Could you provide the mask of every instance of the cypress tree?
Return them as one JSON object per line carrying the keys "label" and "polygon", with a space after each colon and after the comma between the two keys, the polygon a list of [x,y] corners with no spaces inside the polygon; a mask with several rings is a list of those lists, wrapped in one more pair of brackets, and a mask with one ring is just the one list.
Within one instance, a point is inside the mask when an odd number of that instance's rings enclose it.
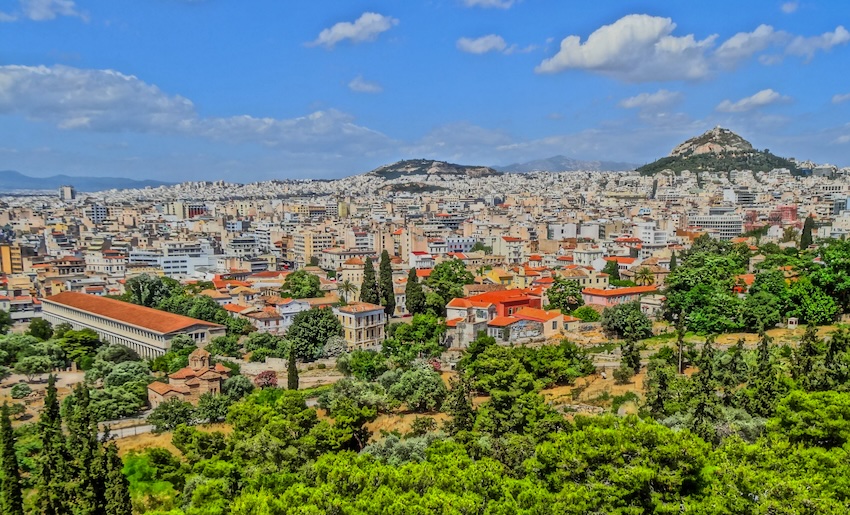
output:
{"label": "cypress tree", "polygon": [[619,269],[619,265],[616,260],[609,260],[605,265],[602,272],[608,274],[609,278],[609,282],[612,281],[620,281]]}
{"label": "cypress tree", "polygon": [[812,233],[814,226],[814,220],[810,214],[805,220],[804,223],[800,240],[800,249],[803,250],[807,249],[813,242],[813,237]]}
{"label": "cypress tree", "polygon": [[298,371],[296,365],[294,347],[289,354],[287,368],[287,388],[290,390],[298,390],[299,384],[299,380]]}
{"label": "cypress tree", "polygon": [[424,313],[426,308],[426,297],[418,278],[415,268],[411,268],[408,275],[407,283],[405,289],[405,306],[407,311],[412,315]]}
{"label": "cypress tree", "polygon": [[379,267],[379,286],[381,303],[384,307],[385,313],[390,318],[393,314],[396,306],[391,264],[389,255],[386,249],[382,251]]}
{"label": "cypress tree", "polygon": [[109,442],[105,448],[102,461],[105,472],[105,490],[104,495],[105,499],[103,512],[107,515],[132,515],[132,508],[129,490],[129,484],[127,479],[123,473],[123,463],[118,454],[117,445],[113,442]]}
{"label": "cypress tree", "polygon": [[90,396],[88,387],[81,384],[74,388],[74,404],[67,414],[67,424],[69,432],[67,443],[68,449],[75,460],[74,478],[68,483],[74,492],[73,497],[79,513],[84,514],[99,514],[103,512],[104,498],[104,486],[106,479],[106,472],[101,465],[103,450],[98,438],[98,427],[96,418],[90,408]]}
{"label": "cypress tree", "polygon": [[40,415],[39,426],[39,433],[42,444],[42,450],[37,460],[37,473],[35,502],[36,512],[40,515],[65,515],[71,511],[65,501],[69,498],[66,482],[68,478],[67,468],[71,460],[67,449],[62,431],[60,409],[55,385],[56,377],[50,374],[43,409]]}
{"label": "cypress tree", "polygon": [[0,439],[2,446],[0,450],[2,454],[2,486],[0,490],[2,497],[2,503],[0,503],[4,514],[11,515],[23,515],[23,501],[19,466],[15,450],[15,436],[12,428],[8,404],[4,403],[2,407],[2,415],[0,415]]}
{"label": "cypress tree", "polygon": [[379,300],[375,270],[372,262],[371,257],[367,257],[364,268],[364,278],[363,283],[360,289],[360,301],[378,305]]}
{"label": "cypress tree", "polygon": [[769,347],[772,340],[766,333],[761,333],[759,342],[757,348],[757,368],[755,382],[753,390],[751,394],[751,401],[750,412],[766,418],[773,415],[775,402],[778,392],[778,387],[776,377],[775,365],[771,357]]}
{"label": "cypress tree", "polygon": [[669,269],[671,272],[675,270],[678,266],[677,261],[677,256],[675,252],[676,251],[672,251],[669,265]]}

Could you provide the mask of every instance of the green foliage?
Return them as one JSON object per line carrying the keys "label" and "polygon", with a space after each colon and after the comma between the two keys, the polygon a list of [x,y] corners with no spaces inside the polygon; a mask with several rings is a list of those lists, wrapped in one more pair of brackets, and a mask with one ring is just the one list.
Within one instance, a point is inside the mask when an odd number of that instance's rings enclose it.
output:
{"label": "green foliage", "polygon": [[612,259],[607,261],[601,272],[609,275],[609,281],[620,280],[619,265],[617,261]]}
{"label": "green foliage", "polygon": [[[48,340],[53,336],[53,328],[51,323],[42,318],[34,318],[30,323],[27,332],[30,335],[43,341]],[[1,321],[0,325],[2,325]]]}
{"label": "green foliage", "polygon": [[150,424],[154,426],[154,431],[158,433],[173,430],[181,424],[192,424],[196,419],[195,408],[189,403],[177,398],[172,398],[163,402],[155,408],[151,412],[147,419]]}
{"label": "green foliage", "polygon": [[371,257],[367,257],[364,266],[364,275],[363,282],[360,288],[360,294],[359,301],[374,304],[379,304],[379,291],[374,266]]}
{"label": "green foliage", "polygon": [[438,411],[447,395],[447,389],[440,376],[432,367],[426,365],[411,368],[403,373],[388,391],[390,398],[405,404],[408,410],[416,412],[429,412]]}
{"label": "green foliage", "polygon": [[801,250],[805,250],[809,248],[813,243],[813,238],[814,220],[810,214],[805,219],[800,239],[799,247]]}
{"label": "green foliage", "polygon": [[[217,337],[212,340],[206,348],[207,351],[214,355],[233,357],[241,357],[241,347],[239,343],[238,335],[232,334],[230,335]],[[256,334],[264,334],[262,333],[253,333]]]}
{"label": "green foliage", "polygon": [[444,320],[431,313],[414,315],[409,322],[390,324],[387,329],[387,337],[382,346],[382,353],[398,367],[408,367],[413,360],[419,358],[427,359],[437,357],[443,352],[444,348],[441,342],[447,330]]}
{"label": "green foliage", "polygon": [[299,377],[295,356],[293,351],[290,351],[287,361],[287,388],[290,390],[298,390],[299,384]]}
{"label": "green foliage", "polygon": [[9,313],[3,310],[0,310],[0,334],[4,335],[8,333],[8,330],[12,327],[14,323]]}
{"label": "green foliage", "polygon": [[291,342],[297,358],[306,361],[314,361],[322,356],[324,345],[328,338],[332,336],[343,336],[343,327],[331,309],[327,308],[315,308],[300,312],[294,317],[293,322],[287,333],[287,337]]}
{"label": "green foliage", "polygon": [[197,406],[194,413],[197,420],[213,423],[222,421],[226,418],[229,407],[233,400],[229,395],[217,394],[212,394],[208,392],[201,395]]}
{"label": "green foliage", "polygon": [[801,277],[790,287],[789,302],[791,309],[789,316],[797,317],[800,323],[820,325],[832,323],[837,315],[839,308],[830,296],[806,277]]}
{"label": "green foliage", "polygon": [[571,315],[579,319],[584,322],[595,322],[600,320],[601,316],[599,312],[589,306],[581,306],[573,311]]}
{"label": "green foliage", "polygon": [[493,250],[492,247],[485,245],[482,241],[478,241],[470,248],[470,252],[476,252],[481,251],[488,255],[492,254]]}
{"label": "green foliage", "polygon": [[578,281],[570,280],[566,279],[559,275],[555,275],[553,284],[546,292],[551,308],[558,309],[563,313],[569,313],[583,305],[582,288]]}
{"label": "green foliage", "polygon": [[366,350],[355,350],[349,354],[345,354],[337,359],[337,366],[338,370],[347,376],[353,376],[361,380],[368,381],[372,381],[388,370],[386,358],[383,354],[374,351]]}
{"label": "green foliage", "polygon": [[411,268],[408,274],[408,279],[405,288],[405,306],[407,311],[413,315],[424,313],[426,308],[426,297],[418,278],[415,268]]}
{"label": "green foliage", "polygon": [[26,397],[33,391],[29,385],[20,383],[13,386],[10,391],[10,396],[14,399],[20,399]]}
{"label": "green foliage", "polygon": [[[463,261],[456,259],[447,259],[434,267],[426,281],[426,283],[433,293],[441,299],[439,310],[435,310],[434,312],[441,315],[445,315],[445,305],[454,298],[465,297],[464,293],[463,286],[474,282],[474,277],[472,273],[467,270]],[[431,301],[426,296],[426,306],[433,308],[437,307],[431,304],[436,302],[436,298]]]}
{"label": "green foliage", "polygon": [[298,270],[288,274],[285,279],[281,291],[281,296],[291,297],[295,299],[322,297],[324,294],[321,289],[321,283],[319,277],[313,274],[303,270]]}
{"label": "green foliage", "polygon": [[634,340],[646,338],[652,335],[652,323],[646,315],[641,311],[639,302],[634,302],[624,303],[609,307],[604,310],[600,319],[603,329],[607,332],[623,338]]}
{"label": "green foliage", "polygon": [[25,375],[30,382],[37,376],[50,372],[54,366],[54,362],[47,356],[41,355],[25,356],[17,362],[14,367],[14,371],[19,374]]}
{"label": "green foliage", "polygon": [[136,304],[148,307],[156,307],[165,299],[174,295],[174,293],[180,289],[179,283],[172,279],[165,277],[159,277],[143,274],[127,280],[125,284],[125,292],[123,300]]}
{"label": "green foliage", "polygon": [[95,356],[101,344],[97,333],[90,329],[84,329],[79,331],[71,330],[65,332],[61,340],[58,341],[59,346],[64,352],[69,360],[79,363],[85,358]]}
{"label": "green foliage", "polygon": [[250,379],[241,375],[236,375],[225,380],[222,386],[222,393],[228,396],[234,401],[238,400],[249,394],[254,390],[254,386]]}
{"label": "green foliage", "polygon": [[379,281],[378,283],[380,295],[380,303],[385,307],[385,313],[388,317],[392,316],[395,310],[395,300],[394,285],[392,277],[392,268],[388,251],[384,249],[381,254],[379,268]]}
{"label": "green foliage", "polygon": [[850,393],[841,393],[833,391],[808,393],[800,391],[793,391],[776,406],[776,417],[768,421],[768,430],[777,434],[777,436],[786,438],[793,443],[805,443],[806,445],[827,448],[843,446],[850,438]]}
{"label": "green foliage", "polygon": [[0,475],[0,505],[5,515],[24,515],[22,485],[19,463],[15,448],[16,438],[11,424],[9,404],[4,403],[0,415],[0,465],[2,465],[2,475]]}

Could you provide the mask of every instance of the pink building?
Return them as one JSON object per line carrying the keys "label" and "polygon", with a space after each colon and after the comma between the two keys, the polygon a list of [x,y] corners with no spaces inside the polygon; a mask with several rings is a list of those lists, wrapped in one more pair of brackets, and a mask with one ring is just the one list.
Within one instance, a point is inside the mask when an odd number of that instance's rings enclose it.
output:
{"label": "pink building", "polygon": [[601,305],[607,307],[630,302],[637,301],[644,295],[653,294],[657,292],[657,288],[653,285],[641,286],[611,289],[607,289],[585,288],[582,292],[582,296],[585,304],[592,304]]}

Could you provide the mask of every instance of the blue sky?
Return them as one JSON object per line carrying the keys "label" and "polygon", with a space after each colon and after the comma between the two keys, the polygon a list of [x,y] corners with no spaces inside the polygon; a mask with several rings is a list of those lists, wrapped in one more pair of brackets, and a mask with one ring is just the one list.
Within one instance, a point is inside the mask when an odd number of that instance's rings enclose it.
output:
{"label": "blue sky", "polygon": [[574,158],[647,162],[667,154],[673,146],[718,124],[733,129],[759,147],[789,157],[850,166],[850,82],[845,78],[850,58],[850,1],[683,1],[449,0],[284,2],[279,0],[0,0],[0,167],[34,175],[109,175],[168,180],[257,180],[295,178],[333,178],[359,173],[402,158],[433,158],[466,164],[499,165],[563,154]]}

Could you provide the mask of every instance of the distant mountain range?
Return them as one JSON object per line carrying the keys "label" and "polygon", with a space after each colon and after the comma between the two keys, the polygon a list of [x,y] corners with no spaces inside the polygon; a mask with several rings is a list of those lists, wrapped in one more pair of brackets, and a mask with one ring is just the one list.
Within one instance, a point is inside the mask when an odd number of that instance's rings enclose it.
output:
{"label": "distant mountain range", "polygon": [[562,155],[558,155],[545,159],[535,160],[523,163],[516,163],[505,166],[493,167],[499,171],[509,173],[525,173],[538,171],[553,172],[584,171],[630,171],[635,169],[638,165],[631,163],[607,161],[589,161],[573,159]]}
{"label": "distant mountain range", "polygon": [[768,171],[778,168],[785,168],[796,174],[799,170],[795,163],[787,159],[775,155],[766,150],[756,150],[749,142],[730,130],[720,127],[716,127],[701,135],[690,139],[676,146],[668,156],[637,168],[637,171],[643,175],[652,175],[665,170],[679,172],[685,170],[696,171],[726,171],[737,170]]}
{"label": "distant mountain range", "polygon": [[73,185],[77,191],[90,192],[114,189],[129,189],[162,186],[176,184],[152,180],[138,180],[115,177],[91,177],[59,175],[47,177],[31,177],[15,171],[0,171],[0,191],[31,190],[51,190],[56,189],[63,185]]}

